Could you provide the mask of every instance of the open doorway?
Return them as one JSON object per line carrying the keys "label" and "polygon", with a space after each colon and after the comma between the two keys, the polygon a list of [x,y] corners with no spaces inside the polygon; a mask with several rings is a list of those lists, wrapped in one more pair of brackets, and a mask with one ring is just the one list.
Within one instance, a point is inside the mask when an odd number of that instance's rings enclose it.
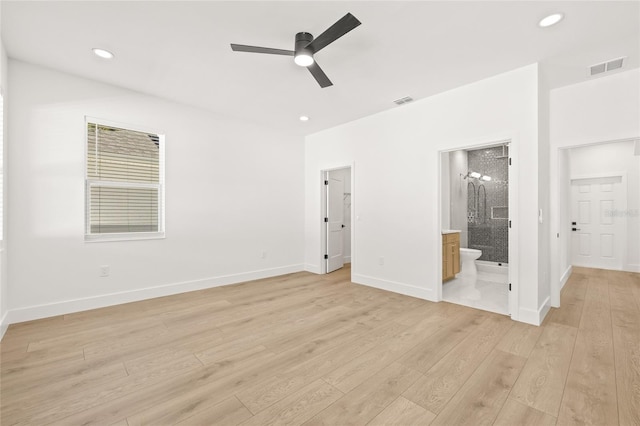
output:
{"label": "open doorway", "polygon": [[562,285],[571,270],[571,266],[577,266],[635,272],[640,272],[640,155],[640,149],[636,150],[637,140],[624,140],[559,149],[559,181],[558,204],[559,273]]}
{"label": "open doorway", "polygon": [[330,273],[343,268],[351,263],[352,254],[352,171],[350,166],[322,171],[322,231],[322,238],[323,246],[321,264],[324,273]]}
{"label": "open doorway", "polygon": [[513,248],[511,231],[510,208],[514,201],[510,181],[511,168],[510,140],[486,145],[479,145],[457,150],[441,152],[441,214],[442,236],[442,300],[506,315],[510,315],[513,297],[511,290],[513,282],[510,278],[510,265]]}

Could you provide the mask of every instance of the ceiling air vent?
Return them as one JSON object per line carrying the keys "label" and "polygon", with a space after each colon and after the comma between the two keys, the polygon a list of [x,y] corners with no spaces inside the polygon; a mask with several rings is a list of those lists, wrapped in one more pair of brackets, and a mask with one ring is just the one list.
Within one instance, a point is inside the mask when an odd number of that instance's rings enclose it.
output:
{"label": "ceiling air vent", "polygon": [[589,75],[593,76],[599,74],[611,71],[622,68],[625,57],[621,58],[614,59],[607,62],[602,63],[590,66],[589,69]]}
{"label": "ceiling air vent", "polygon": [[395,104],[400,105],[414,101],[413,100],[413,98],[406,96],[407,97],[400,98],[393,101]]}

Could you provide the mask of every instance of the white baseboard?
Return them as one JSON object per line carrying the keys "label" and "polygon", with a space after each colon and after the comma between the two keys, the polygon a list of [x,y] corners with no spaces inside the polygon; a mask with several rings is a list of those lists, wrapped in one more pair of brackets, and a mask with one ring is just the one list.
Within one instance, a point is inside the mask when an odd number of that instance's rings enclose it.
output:
{"label": "white baseboard", "polygon": [[538,325],[542,324],[551,307],[550,300],[550,296],[548,296],[542,304],[538,310]]}
{"label": "white baseboard", "polygon": [[435,301],[434,291],[430,289],[391,281],[383,280],[367,276],[352,274],[352,282],[358,284],[364,285],[405,295],[427,300],[431,301]]}
{"label": "white baseboard", "polygon": [[170,284],[160,286],[102,295],[98,296],[64,301],[15,309],[8,311],[1,325],[16,323],[55,316],[143,300],[210,288],[298,272],[304,270],[302,263],[280,267],[273,268],[190,281]]}
{"label": "white baseboard", "polygon": [[320,274],[322,273],[321,268],[319,265],[304,264],[304,271],[305,271],[316,274]]}
{"label": "white baseboard", "polygon": [[560,280],[559,287],[560,291],[561,291],[568,280],[572,272],[572,267],[570,264],[569,266],[565,272],[562,276]]}
{"label": "white baseboard", "polygon": [[538,326],[540,325],[546,316],[550,309],[550,297],[548,296],[539,308],[535,310],[524,308],[520,308],[519,311],[518,321]]}
{"label": "white baseboard", "polygon": [[351,263],[351,256],[344,256],[344,263]]}
{"label": "white baseboard", "polygon": [[640,273],[640,264],[628,264],[625,270],[629,272],[633,272]]}
{"label": "white baseboard", "polygon": [[5,313],[0,321],[0,342],[7,331],[9,324],[7,320],[8,318],[8,313],[9,312]]}
{"label": "white baseboard", "polygon": [[533,325],[539,325],[538,320],[538,315],[537,311],[525,308],[520,308],[518,312],[518,321]]}

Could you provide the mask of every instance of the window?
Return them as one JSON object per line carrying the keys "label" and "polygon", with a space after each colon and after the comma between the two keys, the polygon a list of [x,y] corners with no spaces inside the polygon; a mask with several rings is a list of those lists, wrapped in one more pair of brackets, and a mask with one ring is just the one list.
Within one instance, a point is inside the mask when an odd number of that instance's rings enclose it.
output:
{"label": "window", "polygon": [[164,163],[163,159],[164,137],[158,134],[128,129],[123,126],[87,118],[86,193],[86,241],[149,238],[159,238],[164,237],[163,199]]}

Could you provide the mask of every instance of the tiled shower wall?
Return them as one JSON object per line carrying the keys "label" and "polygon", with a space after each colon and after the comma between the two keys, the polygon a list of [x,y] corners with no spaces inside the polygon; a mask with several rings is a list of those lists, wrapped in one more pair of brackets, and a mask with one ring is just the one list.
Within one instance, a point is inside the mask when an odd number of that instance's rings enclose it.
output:
{"label": "tiled shower wall", "polygon": [[468,247],[482,250],[481,260],[503,263],[508,263],[508,148],[501,146],[468,151],[468,170],[492,177],[490,181],[468,178],[467,212],[468,222]]}

